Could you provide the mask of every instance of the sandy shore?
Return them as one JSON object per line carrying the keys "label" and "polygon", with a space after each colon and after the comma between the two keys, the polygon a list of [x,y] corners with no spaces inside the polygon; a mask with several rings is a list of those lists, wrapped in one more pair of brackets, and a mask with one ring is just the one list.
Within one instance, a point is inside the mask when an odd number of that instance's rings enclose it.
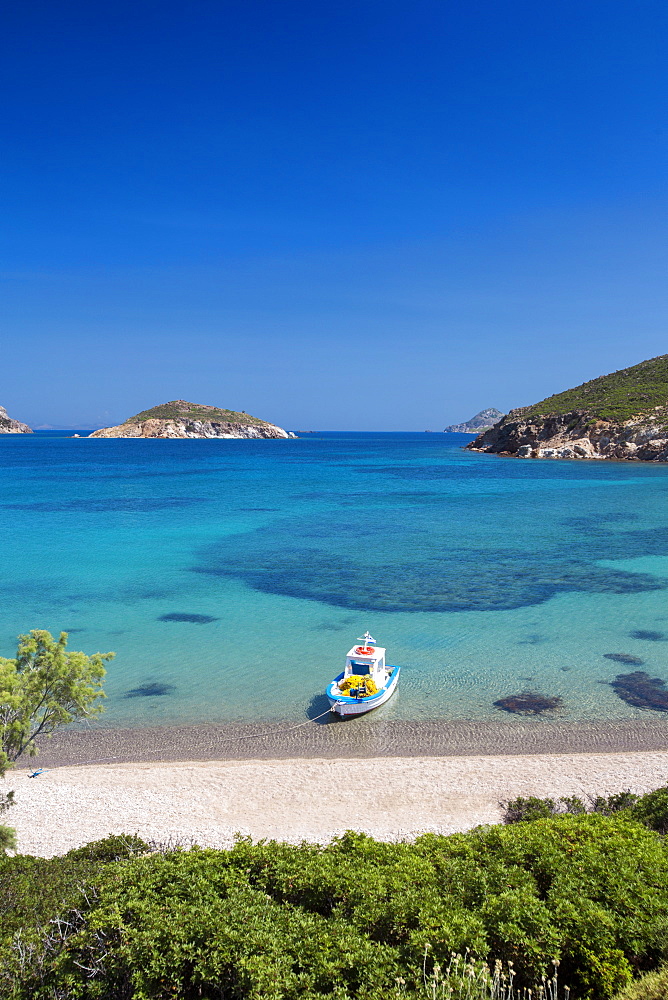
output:
{"label": "sandy shore", "polygon": [[135,833],[147,840],[228,847],[236,831],[256,838],[325,842],[348,828],[364,831],[382,839],[409,838],[425,831],[449,833],[500,820],[499,800],[524,795],[608,794],[625,789],[643,792],[668,783],[668,750],[615,753],[583,753],[470,756],[396,756],[370,761],[366,755],[349,759],[305,758],[109,764],[55,767],[32,779],[26,769],[9,772],[0,787],[16,789],[16,803],[7,819],[17,829],[20,852],[50,857],[113,833]]}

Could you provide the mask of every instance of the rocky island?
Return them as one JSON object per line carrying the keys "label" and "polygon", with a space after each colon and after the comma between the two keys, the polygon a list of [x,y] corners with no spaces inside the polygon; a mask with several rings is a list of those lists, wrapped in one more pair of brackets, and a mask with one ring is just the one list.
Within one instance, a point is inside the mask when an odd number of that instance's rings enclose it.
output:
{"label": "rocky island", "polygon": [[0,433],[5,434],[33,433],[32,429],[27,425],[9,417],[5,408],[0,405]]}
{"label": "rocky island", "polygon": [[668,461],[668,355],[662,355],[629,368],[599,377],[573,389],[557,394],[531,406],[514,409],[491,429],[481,434],[466,447],[471,450],[528,458],[603,459],[631,459],[647,461]]}
{"label": "rocky island", "polygon": [[196,438],[284,438],[294,438],[296,435],[268,422],[242,412],[238,412],[203,404],[195,404],[180,399],[153,407],[130,418],[120,425],[100,429],[88,436],[95,438],[175,438],[183,439]]}
{"label": "rocky island", "polygon": [[504,415],[501,411],[493,407],[482,410],[469,420],[458,424],[449,425],[444,428],[444,432],[457,433],[467,433],[478,434],[489,429],[497,423]]}

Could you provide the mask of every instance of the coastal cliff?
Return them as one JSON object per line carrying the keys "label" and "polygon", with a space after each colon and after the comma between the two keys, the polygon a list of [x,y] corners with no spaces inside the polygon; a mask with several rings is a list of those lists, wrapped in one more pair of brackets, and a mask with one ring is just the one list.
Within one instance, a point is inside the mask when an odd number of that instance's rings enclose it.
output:
{"label": "coastal cliff", "polygon": [[453,425],[449,425],[444,428],[444,432],[457,433],[466,433],[479,434],[489,429],[497,423],[504,415],[501,411],[493,407],[482,410],[468,421]]}
{"label": "coastal cliff", "polygon": [[181,399],[156,406],[133,416],[120,425],[100,429],[88,436],[95,438],[171,438],[184,439],[209,438],[248,439],[252,438],[279,439],[295,438],[296,435],[268,422],[241,412],[232,411],[202,404],[193,404]]}
{"label": "coastal cliff", "polygon": [[4,407],[0,406],[0,434],[12,434],[33,433],[32,429],[27,425],[9,417]]}
{"label": "coastal cliff", "polygon": [[601,459],[631,459],[647,461],[668,461],[668,355],[663,355],[626,369],[603,376],[529,406],[511,410],[498,424],[480,435],[466,447],[471,450],[528,458]]}

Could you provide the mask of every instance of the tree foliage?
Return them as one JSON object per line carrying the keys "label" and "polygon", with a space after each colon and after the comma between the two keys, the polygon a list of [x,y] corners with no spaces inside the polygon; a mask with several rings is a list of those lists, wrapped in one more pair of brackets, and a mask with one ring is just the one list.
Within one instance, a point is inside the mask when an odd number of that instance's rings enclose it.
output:
{"label": "tree foliage", "polygon": [[94,717],[103,710],[99,700],[104,697],[101,686],[105,675],[104,662],[114,657],[113,653],[98,653],[88,656],[84,652],[67,651],[67,633],[62,632],[58,640],[54,639],[48,631],[34,630],[27,635],[20,636],[16,659],[0,658],[0,763],[14,763],[24,753],[37,754],[36,738],[40,736],[51,736],[59,726]]}
{"label": "tree foliage", "polygon": [[[67,651],[67,633],[63,632],[57,641],[46,630],[33,630],[27,635],[20,636],[16,659],[0,658],[0,778],[24,752],[34,756],[37,752],[36,739],[40,736],[49,737],[60,726],[96,716],[103,710],[99,700],[103,697],[101,686],[105,674],[104,663],[114,657],[113,653],[87,655],[82,652]],[[16,846],[14,832],[11,828],[0,824],[0,854]],[[13,804],[13,792],[0,795],[0,815]]]}
{"label": "tree foliage", "polygon": [[[15,831],[6,825],[0,824],[0,855],[4,853],[9,849],[15,849],[16,845]],[[10,791],[7,793],[0,793],[0,815],[9,809],[14,801],[14,792]],[[0,778],[4,777],[7,771],[8,763],[6,756],[0,751]]]}

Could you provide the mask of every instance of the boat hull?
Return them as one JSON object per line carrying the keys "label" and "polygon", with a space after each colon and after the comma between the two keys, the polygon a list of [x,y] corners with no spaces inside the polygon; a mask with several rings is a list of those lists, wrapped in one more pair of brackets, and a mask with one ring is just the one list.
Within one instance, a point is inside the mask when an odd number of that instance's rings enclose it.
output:
{"label": "boat hull", "polygon": [[379,690],[377,694],[363,698],[355,698],[345,695],[333,693],[335,685],[343,678],[343,674],[336,678],[327,688],[327,695],[332,712],[342,717],[354,716],[368,713],[379,707],[391,698],[397,688],[401,667],[393,667],[386,685]]}

